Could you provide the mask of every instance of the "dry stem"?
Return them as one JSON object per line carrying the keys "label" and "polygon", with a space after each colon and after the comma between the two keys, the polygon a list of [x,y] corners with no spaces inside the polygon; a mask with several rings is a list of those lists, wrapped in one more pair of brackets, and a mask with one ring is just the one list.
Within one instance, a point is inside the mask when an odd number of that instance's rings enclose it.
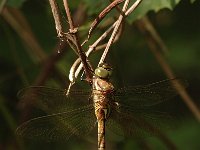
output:
{"label": "dry stem", "polygon": [[[112,44],[114,40],[116,35],[117,35],[118,30],[121,24],[124,17],[123,13],[122,15],[121,13],[118,19],[112,34],[104,51],[104,53],[103,53],[98,65],[104,62],[105,59],[107,54],[108,54],[109,49]],[[125,12],[126,11],[130,0],[126,0],[123,7],[122,12]]]}
{"label": "dry stem", "polygon": [[82,49],[78,36],[77,32],[77,28],[74,27],[74,25],[70,12],[68,2],[67,0],[63,0],[64,5],[66,12],[69,23],[70,29],[69,28],[70,33],[72,33],[73,34],[74,42],[76,46],[78,54],[79,54],[79,59],[80,57],[81,61],[83,64],[84,69],[86,74],[86,78],[88,78],[86,80],[90,81],[92,77],[92,73],[91,72],[92,68],[89,67],[91,66],[89,66],[87,58],[85,54]]}
{"label": "dry stem", "polygon": [[[112,30],[117,24],[118,20],[114,22],[100,37],[101,38],[99,38],[91,45],[86,53],[87,58],[90,54],[91,53],[93,52],[99,43],[107,37]],[[77,59],[74,63],[70,70],[69,79],[71,81],[75,81],[75,80],[82,69],[82,64],[79,65],[80,62],[81,61]],[[143,0],[137,0],[125,13],[123,17],[126,17],[132,13],[142,1]],[[76,67],[78,65],[80,66],[78,68]],[[111,45],[113,42],[112,40]],[[78,69],[75,69],[76,68]]]}

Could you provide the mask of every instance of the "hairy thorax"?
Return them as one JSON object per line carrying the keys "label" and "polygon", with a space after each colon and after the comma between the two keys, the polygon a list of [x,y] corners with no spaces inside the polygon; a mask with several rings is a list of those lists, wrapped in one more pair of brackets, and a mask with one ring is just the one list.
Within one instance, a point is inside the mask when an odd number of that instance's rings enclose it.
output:
{"label": "hairy thorax", "polygon": [[107,118],[109,114],[109,108],[110,108],[109,104],[110,94],[111,96],[113,89],[114,91],[114,86],[109,82],[105,80],[99,78],[95,78],[94,76],[93,83],[93,98],[95,110],[95,113],[97,117],[97,119],[101,119],[99,117],[99,111],[102,111],[103,109],[105,116],[105,118]]}

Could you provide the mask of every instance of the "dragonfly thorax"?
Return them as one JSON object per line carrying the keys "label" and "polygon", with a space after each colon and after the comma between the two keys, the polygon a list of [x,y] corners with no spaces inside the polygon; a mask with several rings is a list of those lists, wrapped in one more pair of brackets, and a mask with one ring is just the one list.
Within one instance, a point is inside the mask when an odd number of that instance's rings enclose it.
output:
{"label": "dragonfly thorax", "polygon": [[101,115],[98,114],[102,114],[100,112],[104,111],[105,116],[103,117],[108,118],[110,110],[110,101],[109,103],[110,95],[111,95],[113,90],[114,90],[114,86],[109,82],[106,80],[99,78],[95,76],[93,78],[93,99],[95,110],[95,114],[97,118],[98,121]]}
{"label": "dragonfly thorax", "polygon": [[93,80],[93,90],[97,90],[105,93],[109,93],[109,92],[113,91],[114,87],[111,83],[107,81],[97,77],[94,77]]}

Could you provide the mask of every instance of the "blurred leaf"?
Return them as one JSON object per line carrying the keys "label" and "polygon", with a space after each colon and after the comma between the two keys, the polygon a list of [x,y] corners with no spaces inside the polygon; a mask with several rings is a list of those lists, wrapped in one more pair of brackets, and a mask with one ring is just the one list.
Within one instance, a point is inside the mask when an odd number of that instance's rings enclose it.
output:
{"label": "blurred leaf", "polygon": [[153,0],[149,1],[151,0],[146,0],[142,1],[138,8],[128,17],[128,21],[131,23],[137,19],[138,19],[142,17],[148,12],[152,10],[156,12],[157,12],[162,9],[165,8],[167,8],[171,10],[181,1],[179,0],[161,0],[157,1]]}
{"label": "blurred leaf", "polygon": [[7,5],[13,7],[17,7],[15,8],[20,7],[21,7],[26,0],[7,0]]}
{"label": "blurred leaf", "polygon": [[[199,106],[200,68],[200,50],[200,12],[200,1],[190,0],[143,0],[140,6],[127,18],[131,22],[143,16],[150,11],[159,12],[150,14],[150,18],[154,26],[159,33],[170,50],[170,53],[166,57],[168,61],[178,76],[188,79],[189,85],[188,89],[192,97],[196,100],[195,103]],[[1,132],[0,137],[4,140],[0,140],[0,145],[7,149],[12,149],[16,146],[14,132],[11,128],[16,122],[18,118],[24,117],[25,113],[18,114],[16,94],[19,89],[25,86],[23,81],[27,80],[27,83],[33,83],[41,71],[44,62],[35,64],[31,56],[35,58],[34,54],[30,55],[27,52],[33,48],[33,43],[26,39],[31,45],[27,46],[19,37],[28,29],[15,11],[11,14],[17,24],[11,26],[4,18],[0,19],[0,88],[0,123]],[[126,25],[120,41],[114,44],[107,59],[108,62],[113,65],[114,70],[112,82],[121,83],[118,85],[128,85],[145,84],[154,81],[164,79],[165,75],[146,45],[144,38],[133,26]],[[39,43],[48,57],[55,48],[57,41],[55,25],[52,15],[48,0],[6,0],[9,6],[20,8],[20,10],[23,14],[36,38]],[[169,136],[179,149],[183,150],[190,149],[200,149],[200,142],[199,144],[200,133],[199,124],[196,123],[192,124],[189,117],[185,122],[183,126],[169,133]],[[46,79],[45,85],[52,87],[61,87],[68,86],[63,81],[67,79],[68,72],[73,62],[77,57],[70,49],[66,48],[67,54],[63,55],[55,65],[55,69],[59,70],[60,74],[52,71]],[[110,3],[109,0],[70,0],[69,4],[72,16],[81,5],[87,6],[87,17],[83,26],[78,29],[87,28],[87,25]],[[31,143],[27,142],[25,146],[25,150],[41,149],[45,150],[60,149],[94,149],[95,145],[81,139],[80,141],[70,141],[65,145],[54,143],[49,144],[39,143]],[[140,145],[133,140],[126,140],[122,143],[120,138],[119,142],[112,142],[113,149],[141,149]],[[166,149],[165,145],[157,139],[153,140],[149,139],[147,144],[154,149]],[[180,114],[182,111],[188,115],[189,111],[181,101],[179,105],[173,103],[174,107],[173,112]],[[95,66],[102,53],[100,52],[95,53],[89,58],[92,65]],[[66,16],[62,0],[57,0],[62,11],[62,16],[67,29]],[[77,87],[82,88],[87,88],[84,83],[77,80]],[[119,14],[115,9],[106,17],[116,16]],[[96,39],[105,28],[101,28],[92,40]],[[97,141],[96,134],[91,136],[92,141]],[[14,29],[20,25],[21,29],[18,33]],[[168,11],[158,11],[166,7]],[[180,123],[179,120],[175,120],[175,124]],[[171,22],[166,22],[167,18]],[[122,3],[118,6],[122,7]],[[84,50],[87,50],[85,45]],[[64,80],[61,80],[62,75]],[[136,1],[132,0],[131,3]],[[169,11],[173,9],[173,12]]]}
{"label": "blurred leaf", "polygon": [[[143,0],[137,9],[128,17],[128,21],[131,23],[137,19],[138,19],[144,16],[147,12],[152,11],[158,12],[158,11],[162,9],[167,8],[171,10],[173,10],[175,7],[181,0]],[[88,15],[96,14],[103,10],[109,3],[103,0],[95,1],[97,0],[83,0],[86,4],[88,8]],[[193,3],[197,0],[190,0],[191,3]],[[131,3],[132,5],[135,1]]]}
{"label": "blurred leaf", "polygon": [[[128,21],[131,23],[137,19],[138,19],[144,16],[147,12],[152,11],[158,12],[158,11],[162,9],[167,8],[171,10],[173,10],[175,7],[181,0],[143,0],[137,9],[128,17]],[[195,2],[195,0],[190,0],[191,3]]]}
{"label": "blurred leaf", "polygon": [[87,14],[88,12],[88,15],[97,14],[103,10],[108,4],[109,6],[109,2],[104,0],[97,0],[99,1],[95,0],[82,0],[86,3],[86,7],[88,8]]}
{"label": "blurred leaf", "polygon": [[191,3],[193,3],[197,0],[190,0]]}

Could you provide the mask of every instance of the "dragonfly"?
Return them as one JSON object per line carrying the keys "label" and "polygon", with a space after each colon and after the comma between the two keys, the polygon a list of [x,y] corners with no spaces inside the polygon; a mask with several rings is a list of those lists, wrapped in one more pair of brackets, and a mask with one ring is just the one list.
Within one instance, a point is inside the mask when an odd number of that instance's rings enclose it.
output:
{"label": "dragonfly", "polygon": [[173,119],[165,113],[155,109],[157,105],[168,100],[178,94],[175,89],[171,84],[171,82],[176,82],[180,79],[173,79],[165,80],[146,85],[132,86],[124,87],[116,90],[110,80],[112,72],[112,67],[105,62],[95,69],[92,81],[92,90],[71,90],[67,96],[67,89],[55,89],[43,86],[35,86],[22,89],[18,95],[22,102],[27,100],[32,103],[30,104],[46,113],[46,114],[29,120],[21,124],[16,130],[17,135],[31,139],[50,141],[60,141],[67,140],[74,136],[83,137],[92,132],[96,125],[98,129],[98,150],[105,150],[105,127],[112,131],[118,135],[129,137],[143,138],[144,137],[158,134],[160,129],[167,129],[171,127],[169,120]]}

